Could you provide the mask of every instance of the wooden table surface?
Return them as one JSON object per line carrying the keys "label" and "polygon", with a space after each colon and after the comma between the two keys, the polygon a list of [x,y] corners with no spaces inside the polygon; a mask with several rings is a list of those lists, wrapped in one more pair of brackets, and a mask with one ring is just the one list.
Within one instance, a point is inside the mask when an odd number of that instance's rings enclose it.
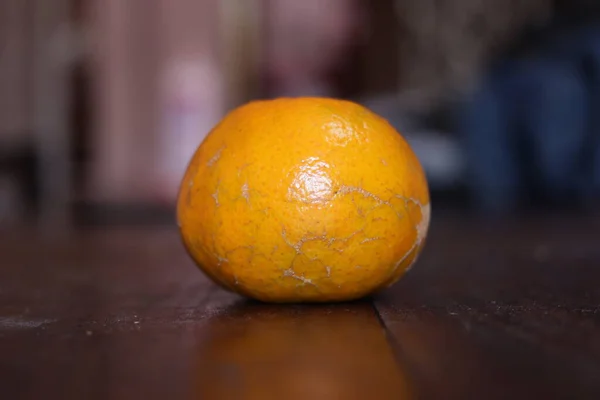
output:
{"label": "wooden table surface", "polygon": [[248,301],[215,287],[196,269],[186,255],[173,228],[85,230],[72,239],[41,239],[26,233],[4,232],[0,237],[0,399],[559,399],[600,399],[600,224],[591,218],[534,218],[497,225],[457,218],[434,221],[426,249],[415,268],[392,289],[364,301],[325,305],[271,305]]}

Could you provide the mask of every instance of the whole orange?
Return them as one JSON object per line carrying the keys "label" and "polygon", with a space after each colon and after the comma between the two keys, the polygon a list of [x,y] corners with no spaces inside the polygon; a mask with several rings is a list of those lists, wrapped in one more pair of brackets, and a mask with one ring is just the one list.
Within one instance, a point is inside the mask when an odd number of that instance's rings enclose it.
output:
{"label": "whole orange", "polygon": [[191,257],[206,274],[222,286],[249,297],[268,302],[319,302],[357,299],[394,283],[410,268],[422,250],[429,225],[430,203],[427,181],[418,159],[402,136],[385,120],[364,107],[349,101],[324,98],[283,98],[248,103],[232,111],[210,132],[194,154],[186,172],[180,189],[177,208],[178,220],[183,241]]}

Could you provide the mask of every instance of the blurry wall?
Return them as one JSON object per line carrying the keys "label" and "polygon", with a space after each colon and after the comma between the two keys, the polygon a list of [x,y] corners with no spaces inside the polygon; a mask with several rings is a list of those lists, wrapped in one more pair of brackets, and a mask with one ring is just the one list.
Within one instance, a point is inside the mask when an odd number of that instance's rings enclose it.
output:
{"label": "blurry wall", "polygon": [[[211,112],[207,119],[214,120],[222,110],[218,75],[213,72],[218,69],[217,53],[217,0],[136,0],[124,2],[119,0],[96,0],[91,9],[92,33],[95,43],[93,62],[95,85],[96,111],[93,138],[93,182],[89,196],[98,201],[133,202],[151,199],[171,199],[176,188],[172,177],[180,173],[182,155],[177,152],[183,146],[189,146],[191,139],[186,137],[190,129],[196,129],[196,144],[202,134],[201,127],[185,127],[185,115],[169,115],[169,113]],[[203,95],[210,97],[211,104],[197,104],[206,100]]]}
{"label": "blurry wall", "polygon": [[2,0],[0,15],[0,145],[5,146],[16,144],[28,138],[32,131],[32,116],[31,61],[32,47],[31,14],[28,10],[31,2],[26,0]]}
{"label": "blurry wall", "polygon": [[398,64],[399,90],[412,98],[417,103],[422,102],[425,107],[433,106],[436,102],[455,95],[457,91],[462,91],[474,82],[491,57],[496,55],[519,38],[524,27],[544,24],[549,19],[552,9],[552,0],[421,0],[417,1],[405,0],[394,0],[394,10],[398,25],[399,47]]}
{"label": "blurry wall", "polygon": [[[444,159],[428,150],[440,140],[425,137],[428,129],[446,141],[455,134],[441,122],[431,129],[429,115],[441,104],[459,98],[485,69],[486,63],[514,43],[526,26],[544,25],[552,13],[553,0],[419,0],[302,0],[2,0],[0,6],[0,151],[10,148],[6,145],[34,139],[38,158],[42,203],[69,201],[70,191],[76,185],[74,199],[97,203],[162,203],[172,207],[182,174],[193,151],[213,125],[231,108],[257,97],[316,95],[344,97],[365,103],[389,119],[409,136],[429,141],[421,155],[425,161]],[[0,169],[0,216],[5,188],[11,186],[11,174]],[[58,66],[52,71],[36,62],[45,57]],[[63,8],[67,3],[78,11],[67,20]],[[75,158],[68,172],[77,176],[74,186],[64,168]],[[70,155],[65,138],[80,151]],[[41,128],[40,120],[50,126],[47,132]]]}
{"label": "blurry wall", "polygon": [[31,178],[29,188],[23,182],[31,177],[33,166],[27,161],[31,160],[31,149],[33,145],[34,122],[33,115],[34,101],[32,77],[33,73],[34,33],[32,26],[33,18],[31,11],[33,0],[2,0],[0,4],[0,226],[6,223],[19,222],[26,212],[24,192],[31,192]]}

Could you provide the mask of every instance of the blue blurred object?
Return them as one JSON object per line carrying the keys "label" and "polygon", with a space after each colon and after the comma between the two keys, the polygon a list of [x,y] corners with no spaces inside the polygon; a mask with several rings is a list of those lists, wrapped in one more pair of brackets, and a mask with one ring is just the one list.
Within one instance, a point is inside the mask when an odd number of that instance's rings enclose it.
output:
{"label": "blue blurred object", "polygon": [[[592,111],[600,107],[600,28],[597,24],[579,27],[550,31],[534,48],[523,55],[504,59],[492,68],[462,105],[458,120],[467,158],[470,189],[477,208],[486,212],[510,212],[516,208],[521,197],[531,191],[534,182],[546,200],[562,203],[597,195],[600,184],[600,116]],[[584,164],[586,152],[591,162]]]}

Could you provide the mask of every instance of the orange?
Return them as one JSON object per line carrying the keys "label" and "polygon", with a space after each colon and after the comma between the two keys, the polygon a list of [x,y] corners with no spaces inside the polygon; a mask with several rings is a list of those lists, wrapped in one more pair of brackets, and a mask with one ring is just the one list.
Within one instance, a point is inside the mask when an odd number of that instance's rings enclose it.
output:
{"label": "orange", "polygon": [[190,255],[202,271],[223,287],[249,297],[267,302],[319,302],[352,300],[371,294],[396,282],[415,262],[424,245],[430,218],[430,202],[427,181],[419,160],[403,137],[385,120],[364,107],[349,101],[324,98],[283,98],[249,102],[230,112],[206,137],[194,154],[183,179],[177,205],[178,222],[183,241]]}

